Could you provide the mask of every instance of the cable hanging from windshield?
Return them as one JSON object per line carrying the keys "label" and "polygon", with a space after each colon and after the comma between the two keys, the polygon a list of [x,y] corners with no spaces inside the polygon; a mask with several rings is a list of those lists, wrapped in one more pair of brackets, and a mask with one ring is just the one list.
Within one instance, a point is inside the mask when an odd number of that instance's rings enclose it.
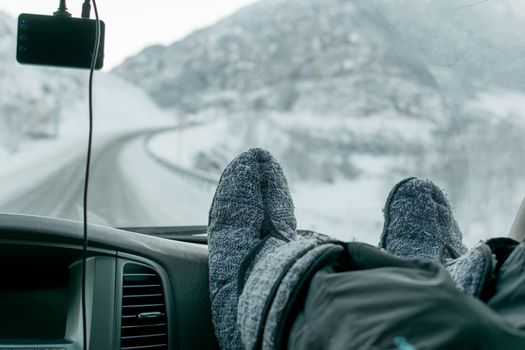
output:
{"label": "cable hanging from windshield", "polygon": [[[89,127],[88,144],[85,177],[83,199],[83,243],[82,286],[82,306],[83,328],[83,349],[88,350],[87,343],[88,343],[87,336],[86,298],[86,269],[87,255],[88,233],[88,219],[87,215],[89,180],[92,148],[93,132],[93,78],[100,46],[101,32],[101,26],[96,3],[96,0],[92,0],[95,15],[96,23],[95,40],[92,55],[89,79]],[[84,14],[85,6],[83,6],[82,16]]]}

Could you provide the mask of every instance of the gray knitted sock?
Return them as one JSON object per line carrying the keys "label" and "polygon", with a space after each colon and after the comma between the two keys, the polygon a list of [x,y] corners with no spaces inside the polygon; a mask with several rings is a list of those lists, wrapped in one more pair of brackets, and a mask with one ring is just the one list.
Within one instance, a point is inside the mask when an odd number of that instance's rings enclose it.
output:
{"label": "gray knitted sock", "polygon": [[465,294],[476,297],[480,297],[487,280],[491,277],[496,264],[491,250],[485,243],[480,243],[460,258],[447,260],[445,267],[451,276],[459,290]]}
{"label": "gray knitted sock", "polygon": [[408,178],[398,183],[391,191],[385,205],[384,211],[385,223],[379,246],[392,254],[402,258],[423,260],[438,263],[444,263],[446,258],[457,258],[466,253],[467,249],[462,242],[462,235],[455,220],[449,203],[444,193],[431,181],[414,178]]}
{"label": "gray knitted sock", "polygon": [[224,349],[242,349],[239,331],[236,324],[238,298],[257,256],[263,256],[271,252],[286,242],[296,238],[296,222],[293,213],[293,203],[290,197],[286,180],[281,168],[269,152],[259,149],[250,149],[232,161],[224,171],[215,194],[210,210],[208,232],[210,283],[210,289],[212,304],[212,317],[220,346]]}

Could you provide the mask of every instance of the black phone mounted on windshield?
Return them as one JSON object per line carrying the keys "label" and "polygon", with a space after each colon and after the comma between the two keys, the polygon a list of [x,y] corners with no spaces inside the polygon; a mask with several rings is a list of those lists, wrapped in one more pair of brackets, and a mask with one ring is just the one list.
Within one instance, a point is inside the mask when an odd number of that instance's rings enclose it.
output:
{"label": "black phone mounted on windshield", "polygon": [[[96,20],[58,16],[52,16],[29,14],[21,14],[18,18],[18,29],[16,58],[19,63],[24,64],[90,69],[96,35]],[[100,21],[100,45],[95,68],[99,69],[103,68],[105,27],[104,22]]]}

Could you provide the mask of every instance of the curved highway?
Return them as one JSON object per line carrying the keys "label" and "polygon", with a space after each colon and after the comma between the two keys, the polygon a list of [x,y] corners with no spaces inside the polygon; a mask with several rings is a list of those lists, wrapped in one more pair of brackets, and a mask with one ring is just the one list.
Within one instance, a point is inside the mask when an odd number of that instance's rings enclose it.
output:
{"label": "curved highway", "polygon": [[[89,221],[93,223],[119,227],[170,226],[175,225],[207,225],[207,214],[213,195],[213,187],[199,185],[199,181],[191,181],[187,172],[181,174],[152,156],[146,149],[147,140],[157,132],[167,131],[166,130],[142,131],[118,137],[102,145],[96,145],[96,138],[93,153],[88,201]],[[76,220],[82,220],[83,187],[84,183],[85,157],[77,157],[28,191],[7,202],[0,205],[0,212],[6,212],[55,217]]]}

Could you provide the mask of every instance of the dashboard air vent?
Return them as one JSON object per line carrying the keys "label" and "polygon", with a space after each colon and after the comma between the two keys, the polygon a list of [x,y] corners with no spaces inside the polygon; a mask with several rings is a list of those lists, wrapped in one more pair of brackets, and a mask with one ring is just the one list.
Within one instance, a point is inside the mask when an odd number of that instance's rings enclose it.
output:
{"label": "dashboard air vent", "polygon": [[146,266],[132,263],[124,264],[123,279],[121,334],[121,350],[143,349],[162,350],[168,350],[168,332],[165,299],[162,281],[158,273],[154,270]]}

